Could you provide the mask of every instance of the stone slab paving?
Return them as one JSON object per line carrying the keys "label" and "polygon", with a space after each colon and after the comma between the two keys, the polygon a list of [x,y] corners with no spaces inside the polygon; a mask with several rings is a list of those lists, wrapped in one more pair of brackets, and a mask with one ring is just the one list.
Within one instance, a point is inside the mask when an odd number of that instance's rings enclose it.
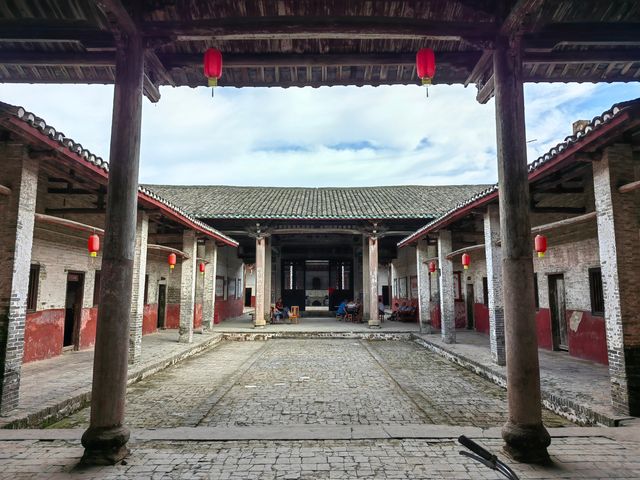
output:
{"label": "stone slab paving", "polygon": [[[95,479],[128,478],[152,478],[277,479],[340,479],[363,478],[386,479],[500,479],[496,473],[458,453],[460,448],[452,438],[428,439],[395,439],[271,441],[258,440],[218,442],[162,441],[132,441],[132,455],[121,464],[111,467],[77,468],[77,462],[83,451],[78,441],[61,440],[47,441],[4,441],[0,453],[0,479],[62,478]],[[637,443],[621,442],[601,436],[555,438],[550,451],[553,464],[545,467],[514,464],[500,454],[501,439],[497,438],[482,438],[479,443],[497,453],[512,466],[521,479],[597,479],[640,478],[640,460]]]}
{"label": "stone slab paving", "polygon": [[[598,423],[606,425],[614,425],[626,418],[615,413],[611,405],[609,374],[607,366],[576,358],[562,352],[556,352],[539,349],[542,394],[548,407],[560,412],[565,416],[586,423]],[[457,342],[453,344],[444,344],[439,334],[414,335],[428,343],[424,345],[466,366],[499,384],[506,383],[506,368],[494,364],[491,359],[488,336],[476,332],[464,331],[456,331]]]}
{"label": "stone slab paving", "polygon": [[[127,395],[126,422],[128,426],[149,428],[190,426],[336,425],[383,425],[440,424],[487,427],[502,425],[505,421],[506,395],[503,389],[421,347],[411,341],[372,341],[337,339],[278,339],[264,342],[227,342],[130,386]],[[84,408],[52,426],[56,428],[83,427],[88,426],[89,408]],[[567,425],[568,421],[545,411],[545,422],[551,426]]]}
{"label": "stone slab paving", "polygon": [[[429,423],[435,424],[486,427],[502,425],[506,422],[507,402],[506,390],[500,388],[484,379],[412,342],[363,342],[377,358],[383,367],[429,418]],[[543,422],[548,427],[571,425],[569,421],[547,410],[543,410]]]}
{"label": "stone slab paving", "polygon": [[[220,344],[217,348],[202,353],[144,379],[128,387],[125,423],[130,427],[141,427],[152,428],[182,426],[196,426],[211,407],[211,396],[245,363],[255,361],[257,354],[268,346],[268,342],[232,342]],[[88,427],[90,408],[85,408],[52,425],[51,428]]]}
{"label": "stone slab paving", "polygon": [[[32,427],[53,419],[57,419],[85,405],[90,399],[93,363],[93,349],[74,352],[69,352],[54,358],[25,364],[22,369],[19,406],[8,416],[0,417],[0,428],[11,426],[16,427]],[[177,343],[177,330],[167,330],[143,337],[142,356],[140,363],[129,367],[129,383],[134,382],[143,377],[154,373],[189,356],[197,353],[219,342],[223,337],[219,334],[194,335],[194,342],[190,344]]]}

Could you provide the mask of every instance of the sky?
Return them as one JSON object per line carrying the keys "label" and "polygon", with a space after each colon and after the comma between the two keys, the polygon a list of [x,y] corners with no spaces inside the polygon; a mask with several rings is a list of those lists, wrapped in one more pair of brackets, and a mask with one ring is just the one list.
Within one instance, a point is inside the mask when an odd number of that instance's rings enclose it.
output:
{"label": "sky", "polygon": [[[422,185],[493,183],[497,182],[494,100],[483,106],[475,101],[476,88],[443,85],[430,87],[428,99],[423,88],[416,86],[291,88],[217,88],[213,99],[209,88],[161,87],[162,99],[156,104],[143,100],[140,183],[322,187],[339,186]],[[18,85],[0,84],[0,101],[24,107],[104,159],[108,159],[113,91],[112,86],[64,85]],[[640,97],[640,84],[525,84],[525,105],[529,163],[571,134],[571,122],[580,119],[592,119],[618,102]]]}

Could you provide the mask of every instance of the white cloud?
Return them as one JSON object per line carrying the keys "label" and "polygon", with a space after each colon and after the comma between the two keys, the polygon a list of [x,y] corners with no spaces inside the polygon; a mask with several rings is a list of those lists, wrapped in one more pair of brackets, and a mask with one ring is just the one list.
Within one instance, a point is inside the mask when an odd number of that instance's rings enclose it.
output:
{"label": "white cloud", "polygon": [[[209,89],[161,88],[162,100],[156,105],[144,100],[140,181],[154,183],[319,186],[402,184],[491,183],[496,181],[494,102],[480,106],[475,100],[475,88],[432,86],[428,100],[420,87],[392,87],[353,87],[273,89],[240,89],[218,88],[212,100]],[[112,88],[107,86],[0,85],[0,99],[8,103],[21,104],[104,158],[108,158],[112,101]],[[579,118],[591,118],[615,102],[638,96],[639,86],[555,84],[526,86],[526,109],[528,132],[530,161],[569,134],[571,122]]]}

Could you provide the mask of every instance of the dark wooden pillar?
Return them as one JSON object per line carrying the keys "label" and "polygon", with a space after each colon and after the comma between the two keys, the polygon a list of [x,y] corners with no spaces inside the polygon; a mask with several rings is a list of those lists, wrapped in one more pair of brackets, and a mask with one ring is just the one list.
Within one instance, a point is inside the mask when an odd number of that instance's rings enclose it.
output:
{"label": "dark wooden pillar", "polygon": [[129,36],[123,35],[119,41],[116,54],[116,71],[110,152],[110,163],[104,246],[102,261],[102,277],[100,293],[100,307],[98,315],[93,375],[90,426],[82,437],[82,443],[85,448],[83,462],[91,464],[114,464],[126,456],[129,431],[123,424],[127,375],[130,315],[137,212],[138,173],[141,123],[143,64],[143,51],[141,38],[137,35]]}
{"label": "dark wooden pillar", "polygon": [[509,416],[502,432],[506,452],[518,461],[536,463],[548,460],[547,447],[550,443],[550,437],[542,423],[538,347],[535,318],[531,229],[529,211],[529,190],[528,186],[522,66],[519,39],[498,37],[493,59],[494,68],[500,210],[500,224],[503,260],[503,288],[506,343],[507,386]]}

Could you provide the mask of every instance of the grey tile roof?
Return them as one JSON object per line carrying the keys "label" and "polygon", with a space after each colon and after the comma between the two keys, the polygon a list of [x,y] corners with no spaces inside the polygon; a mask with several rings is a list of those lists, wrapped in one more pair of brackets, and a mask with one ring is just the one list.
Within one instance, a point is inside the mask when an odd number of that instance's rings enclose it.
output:
{"label": "grey tile roof", "polygon": [[[570,148],[578,145],[582,142],[601,132],[602,128],[608,125],[624,113],[629,113],[637,118],[640,113],[640,98],[635,99],[615,104],[609,109],[594,118],[587,124],[572,135],[568,136],[554,147],[533,161],[528,166],[528,173],[530,181],[543,168],[556,159]],[[488,201],[498,193],[498,184],[494,184],[483,190],[478,191],[443,213],[410,235],[398,242],[399,247],[405,246],[420,239],[429,232],[451,221],[455,214],[466,207],[484,199]]]}
{"label": "grey tile roof", "polygon": [[[91,152],[80,144],[49,125],[41,118],[23,108],[0,102],[0,114],[4,113],[13,116],[30,127],[34,128],[48,137],[62,147],[61,152],[76,158],[80,161],[84,161],[102,170],[106,176],[109,171],[109,163]],[[175,214],[178,219],[189,226],[194,227],[198,230],[232,246],[238,246],[238,242],[230,237],[190,215],[182,208],[163,198],[155,192],[149,190],[140,185],[138,190],[140,199],[157,202]]]}
{"label": "grey tile roof", "polygon": [[463,199],[487,188],[487,185],[422,186],[415,185],[399,186],[326,188],[251,187],[233,186],[194,186],[144,185],[144,187],[181,206],[191,214],[202,219],[363,219],[386,219],[431,218],[441,215]]}

